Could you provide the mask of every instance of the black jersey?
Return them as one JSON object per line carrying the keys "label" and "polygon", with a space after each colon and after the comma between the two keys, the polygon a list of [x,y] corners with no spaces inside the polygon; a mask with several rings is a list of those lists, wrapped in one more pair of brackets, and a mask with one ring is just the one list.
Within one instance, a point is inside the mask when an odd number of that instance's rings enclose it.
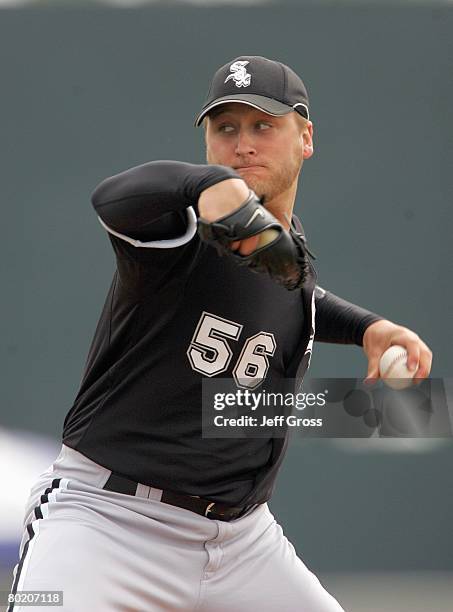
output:
{"label": "black jersey", "polygon": [[[201,393],[203,377],[233,377],[244,348],[257,341],[267,347],[266,389],[270,390],[284,378],[300,378],[308,367],[315,331],[315,295],[316,273],[310,261],[310,273],[303,290],[290,292],[268,278],[236,264],[233,258],[219,256],[216,250],[201,241],[196,233],[197,201],[202,190],[222,180],[236,176],[232,170],[219,166],[198,166],[176,162],[153,162],[125,172],[102,183],[93,195],[93,203],[109,235],[117,259],[117,268],[93,339],[80,389],[64,424],[63,441],[98,463],[129,478],[155,487],[177,491],[235,505],[263,502],[270,497],[278,468],[282,461],[287,440],[280,438],[205,439],[201,432]],[[342,340],[360,343],[366,325],[380,317],[358,308],[343,326],[350,337]],[[321,308],[328,309],[331,296],[319,294]]]}

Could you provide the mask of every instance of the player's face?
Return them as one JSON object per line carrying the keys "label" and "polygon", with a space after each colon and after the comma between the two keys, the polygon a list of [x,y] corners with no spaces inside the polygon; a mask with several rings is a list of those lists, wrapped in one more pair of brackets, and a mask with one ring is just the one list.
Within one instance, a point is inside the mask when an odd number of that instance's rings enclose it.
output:
{"label": "player's face", "polygon": [[302,123],[294,111],[282,117],[275,117],[247,105],[238,103],[224,104],[214,110],[207,119],[206,132],[207,163],[219,164],[233,167],[259,197],[264,196],[267,202],[297,186],[297,179],[304,159],[311,156],[311,144],[312,128],[309,122],[302,129]]}

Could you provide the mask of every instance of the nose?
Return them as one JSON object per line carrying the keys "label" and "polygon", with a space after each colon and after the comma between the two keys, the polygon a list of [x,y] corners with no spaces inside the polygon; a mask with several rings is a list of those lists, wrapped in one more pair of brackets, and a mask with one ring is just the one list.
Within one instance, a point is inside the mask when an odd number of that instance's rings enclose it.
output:
{"label": "nose", "polygon": [[248,131],[244,129],[240,129],[238,132],[235,150],[235,154],[238,156],[244,156],[255,155],[256,151],[254,139],[252,135]]}

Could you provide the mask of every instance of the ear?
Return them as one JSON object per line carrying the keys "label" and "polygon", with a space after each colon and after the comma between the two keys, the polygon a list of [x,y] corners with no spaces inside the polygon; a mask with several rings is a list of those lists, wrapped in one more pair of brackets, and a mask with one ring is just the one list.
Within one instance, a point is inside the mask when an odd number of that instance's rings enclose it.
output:
{"label": "ear", "polygon": [[303,139],[304,143],[303,148],[303,160],[308,159],[312,156],[314,151],[313,144],[313,125],[311,121],[307,121],[305,128],[303,132]]}

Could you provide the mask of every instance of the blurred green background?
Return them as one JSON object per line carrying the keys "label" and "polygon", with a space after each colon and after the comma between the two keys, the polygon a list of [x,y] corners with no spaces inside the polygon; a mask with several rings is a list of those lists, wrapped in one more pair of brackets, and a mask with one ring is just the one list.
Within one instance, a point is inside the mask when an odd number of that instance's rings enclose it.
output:
{"label": "blurred green background", "polygon": [[[2,129],[2,314],[0,427],[5,431],[28,430],[58,443],[63,421],[78,388],[87,351],[114,269],[113,251],[91,207],[89,196],[100,179],[154,158],[204,162],[202,131],[191,127],[216,67],[241,54],[261,54],[290,64],[303,78],[309,90],[315,135],[315,156],[304,165],[296,208],[315,254],[319,285],[416,331],[434,352],[432,377],[452,377],[453,359],[451,347],[453,315],[452,267],[453,37],[453,7],[445,3],[238,3],[159,3],[129,10],[67,2],[39,7],[0,10],[0,50]],[[271,507],[308,567],[325,578],[356,610],[402,610],[421,582],[410,579],[398,608],[387,608],[382,591],[390,591],[393,572],[431,572],[433,595],[423,610],[448,610],[452,573],[453,447],[451,441],[395,440],[308,440],[291,445]],[[361,348],[315,344],[310,377],[358,377],[366,374],[366,360]],[[368,581],[362,600],[354,578],[364,574],[385,577]],[[5,447],[0,446],[0,462],[6,467]],[[424,603],[418,594],[408,610]],[[374,587],[378,600],[366,596]]]}

